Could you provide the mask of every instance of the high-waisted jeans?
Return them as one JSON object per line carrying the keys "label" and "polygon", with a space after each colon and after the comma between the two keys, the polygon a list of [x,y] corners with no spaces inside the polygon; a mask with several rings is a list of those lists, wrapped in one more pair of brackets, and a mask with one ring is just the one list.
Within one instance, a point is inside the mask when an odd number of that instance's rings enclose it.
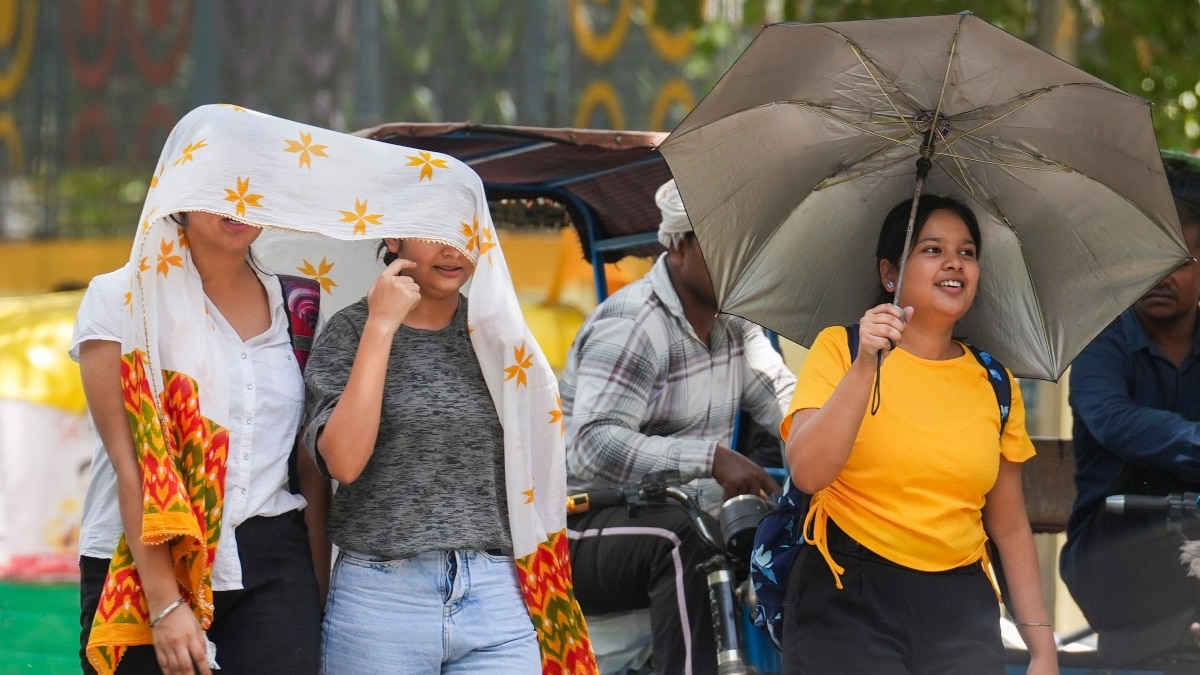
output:
{"label": "high-waisted jeans", "polygon": [[325,672],[332,675],[382,673],[487,673],[524,675],[541,672],[541,658],[534,628],[523,599],[513,558],[481,551],[434,551],[399,560],[342,550],[335,562],[322,630],[322,653]]}

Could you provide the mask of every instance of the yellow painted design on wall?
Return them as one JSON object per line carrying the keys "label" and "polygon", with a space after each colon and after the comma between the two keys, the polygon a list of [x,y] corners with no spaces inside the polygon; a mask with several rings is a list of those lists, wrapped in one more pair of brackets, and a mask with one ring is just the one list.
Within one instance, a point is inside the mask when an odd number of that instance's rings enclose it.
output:
{"label": "yellow painted design on wall", "polygon": [[0,118],[0,141],[6,149],[8,157],[8,171],[18,174],[24,166],[23,145],[19,130],[14,119],[9,114],[2,114]]}
{"label": "yellow painted design on wall", "polygon": [[604,80],[600,80],[590,83],[581,96],[575,119],[575,126],[579,128],[586,128],[592,126],[591,119],[593,112],[596,108],[601,108],[606,112],[609,119],[608,128],[617,129],[626,129],[625,120],[618,93],[611,83]]}
{"label": "yellow painted design on wall", "polygon": [[691,90],[685,81],[678,79],[667,82],[660,91],[655,101],[651,112],[650,123],[650,129],[661,129],[667,127],[667,119],[673,104],[682,107],[685,114],[695,106],[695,100]]}
{"label": "yellow painted design on wall", "polygon": [[666,61],[673,63],[680,63],[690,55],[694,46],[694,29],[687,26],[673,33],[662,28],[653,20],[656,10],[656,0],[642,0],[642,7],[647,20],[646,29],[655,52]]}
{"label": "yellow painted design on wall", "polygon": [[37,24],[37,15],[40,9],[37,0],[0,0],[0,50],[8,53],[7,58],[0,58],[0,62],[8,62],[8,67],[0,72],[0,101],[12,98],[22,85],[31,62],[36,40]]}
{"label": "yellow painted design on wall", "polygon": [[571,0],[569,7],[572,31],[581,54],[588,60],[598,64],[608,63],[615,57],[623,43],[629,27],[631,18],[632,0],[621,0],[611,24],[607,31],[597,32],[588,8],[592,4],[608,5],[610,0],[602,0],[593,3],[582,0]]}

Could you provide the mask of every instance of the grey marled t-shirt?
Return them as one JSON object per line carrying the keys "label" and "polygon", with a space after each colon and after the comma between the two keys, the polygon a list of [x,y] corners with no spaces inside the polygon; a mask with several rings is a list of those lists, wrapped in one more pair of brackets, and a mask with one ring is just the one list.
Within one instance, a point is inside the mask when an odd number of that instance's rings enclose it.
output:
{"label": "grey marled t-shirt", "polygon": [[[463,297],[449,327],[434,331],[402,327],[394,335],[383,396],[383,410],[375,449],[361,475],[353,482],[337,486],[329,519],[330,539],[341,548],[399,559],[432,550],[511,548],[511,539],[505,493],[502,428],[467,331],[467,300]],[[335,314],[315,342],[306,368],[307,410],[303,441],[315,453],[316,440],[345,388],[368,314],[365,298]],[[318,457],[318,465],[325,472],[324,462]]]}

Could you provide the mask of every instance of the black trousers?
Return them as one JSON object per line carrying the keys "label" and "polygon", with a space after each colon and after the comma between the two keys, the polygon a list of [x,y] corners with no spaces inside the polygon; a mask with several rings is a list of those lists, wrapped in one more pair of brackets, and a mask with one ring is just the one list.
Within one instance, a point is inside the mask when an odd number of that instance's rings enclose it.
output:
{"label": "black trousers", "polygon": [[683,510],[672,505],[642,508],[632,517],[624,506],[604,509],[570,517],[568,521],[574,588],[577,600],[585,614],[598,615],[611,612],[650,608],[654,655],[660,674],[675,675],[683,673],[708,674],[717,672],[715,641],[705,575],[696,568],[711,556]]}
{"label": "black trousers", "polygon": [[829,566],[814,546],[808,546],[798,555],[790,575],[784,614],[783,643],[783,673],[789,675],[993,675],[1005,672],[1005,653],[999,631],[1000,608],[995,592],[980,563],[942,572],[922,572],[893,563],[863,547],[829,520],[828,525],[829,550],[834,560],[846,569],[841,578],[844,589],[837,589]]}
{"label": "black trousers", "polygon": [[[207,637],[217,646],[217,661],[224,675],[264,673],[318,673],[320,626],[322,612],[307,534],[299,510],[279,516],[250,518],[235,530],[242,572],[243,590],[214,592],[214,618]],[[105,559],[81,557],[81,660],[84,673],[95,673],[84,652],[110,561]],[[153,644],[128,648],[118,667],[118,675],[160,673]]]}

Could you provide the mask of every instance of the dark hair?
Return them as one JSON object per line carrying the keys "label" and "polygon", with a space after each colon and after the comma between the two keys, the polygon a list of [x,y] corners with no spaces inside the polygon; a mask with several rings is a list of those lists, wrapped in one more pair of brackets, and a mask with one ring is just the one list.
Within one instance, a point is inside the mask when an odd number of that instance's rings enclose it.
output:
{"label": "dark hair", "polygon": [[[377,248],[377,254],[383,261],[384,266],[386,267],[399,258],[399,254],[391,252],[388,248],[386,241],[381,240]],[[400,246],[397,248],[402,248],[403,244],[403,240],[400,240]]]}
{"label": "dark hair", "polygon": [[1177,208],[1190,210],[1195,219],[1200,220],[1200,158],[1182,153],[1167,151],[1163,151],[1163,164],[1172,195],[1176,203]]}
{"label": "dark hair", "polygon": [[[885,259],[894,266],[899,265],[905,242],[908,220],[913,200],[910,198],[895,206],[884,219],[880,232],[876,250],[876,261],[874,273],[878,277],[878,262]],[[924,227],[932,213],[939,210],[948,210],[958,216],[965,224],[976,245],[977,252],[982,250],[982,240],[979,224],[972,210],[960,201],[950,197],[926,194],[920,196],[914,223],[911,245],[915,245]],[[892,302],[894,294],[881,287],[881,302]]]}

